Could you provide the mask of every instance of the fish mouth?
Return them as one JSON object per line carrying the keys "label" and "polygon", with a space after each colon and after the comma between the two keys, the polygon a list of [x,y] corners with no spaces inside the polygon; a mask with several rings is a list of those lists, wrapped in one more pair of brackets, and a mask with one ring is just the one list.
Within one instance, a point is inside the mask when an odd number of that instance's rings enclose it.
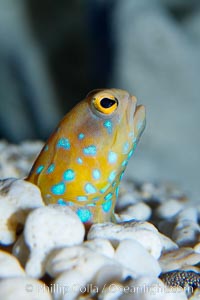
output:
{"label": "fish mouth", "polygon": [[133,132],[135,137],[141,135],[145,127],[146,122],[145,115],[145,107],[142,105],[137,105],[137,101],[136,97],[129,95],[130,105],[127,110],[127,121],[129,125],[129,127]]}
{"label": "fish mouth", "polygon": [[129,95],[128,100],[129,105],[128,106],[126,111],[127,123],[129,124],[130,128],[133,128],[133,122],[135,117],[137,113],[137,101],[136,97]]}

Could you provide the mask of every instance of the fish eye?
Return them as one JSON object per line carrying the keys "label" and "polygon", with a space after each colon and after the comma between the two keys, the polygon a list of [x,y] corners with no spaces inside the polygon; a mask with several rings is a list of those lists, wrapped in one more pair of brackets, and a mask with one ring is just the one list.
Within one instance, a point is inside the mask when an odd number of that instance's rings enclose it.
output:
{"label": "fish eye", "polygon": [[93,98],[93,103],[95,108],[100,112],[104,114],[110,114],[114,112],[117,108],[118,104],[118,101],[114,96],[110,95],[104,94],[100,96],[98,96]]}

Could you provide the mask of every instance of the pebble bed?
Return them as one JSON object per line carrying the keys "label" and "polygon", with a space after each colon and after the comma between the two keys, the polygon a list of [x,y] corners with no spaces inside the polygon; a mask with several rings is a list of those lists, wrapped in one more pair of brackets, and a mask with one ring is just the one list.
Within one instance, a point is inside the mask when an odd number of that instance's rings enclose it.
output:
{"label": "pebble bed", "polygon": [[0,148],[0,294],[0,299],[49,300],[88,299],[113,300],[117,299],[126,300],[155,300],[162,299],[170,300],[199,299],[200,295],[200,233],[200,228],[198,222],[200,211],[200,205],[193,204],[180,189],[166,183],[138,182],[126,180],[122,181],[116,209],[117,224],[109,223],[95,224],[86,233],[83,225],[75,213],[65,206],[51,205],[45,206],[41,197],[40,190],[34,185],[23,180],[28,173],[35,158],[42,146],[43,142],[25,142],[17,146],[9,144],[5,141],[0,141]]}

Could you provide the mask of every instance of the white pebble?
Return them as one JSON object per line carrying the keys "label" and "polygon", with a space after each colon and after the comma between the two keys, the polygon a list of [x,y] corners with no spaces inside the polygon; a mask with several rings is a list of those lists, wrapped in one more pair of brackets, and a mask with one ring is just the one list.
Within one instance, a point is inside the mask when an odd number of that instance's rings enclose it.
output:
{"label": "white pebble", "polygon": [[0,181],[0,242],[5,245],[12,244],[16,239],[16,232],[17,228],[20,224],[23,225],[26,219],[28,212],[33,209],[38,207],[45,206],[42,199],[40,190],[34,185],[30,183],[23,180],[18,179],[8,178],[8,179]]}
{"label": "white pebble", "polygon": [[157,229],[153,225],[147,222],[137,222],[131,221],[133,222],[127,222],[116,224],[111,223],[95,224],[89,230],[87,238],[89,239],[101,238],[110,240],[110,241],[115,248],[120,241],[127,239],[137,240],[149,253],[157,259],[161,255],[162,245]]}
{"label": "white pebble", "polygon": [[193,248],[196,253],[200,253],[200,242],[198,242]]}
{"label": "white pebble", "polygon": [[188,207],[183,210],[178,214],[177,218],[177,222],[178,222],[187,221],[185,220],[191,221],[195,223],[199,222],[198,221],[198,212],[196,208],[196,207],[191,206],[193,207]]}
{"label": "white pebble", "polygon": [[119,282],[123,280],[123,266],[119,265],[116,265],[113,269],[113,265],[106,265],[101,268],[100,269],[95,275],[93,279],[94,284],[98,287],[100,291],[102,290],[111,283],[114,282]]}
{"label": "white pebble", "polygon": [[176,249],[178,249],[178,245],[168,237],[166,235],[159,233],[159,235],[162,245],[162,253],[163,253],[175,250]]}
{"label": "white pebble", "polygon": [[117,200],[116,206],[117,210],[120,210],[130,205],[134,205],[133,204],[137,203],[137,200],[132,191],[131,192],[127,192],[127,190],[125,193],[121,194]]}
{"label": "white pebble", "polygon": [[173,218],[175,216],[184,208],[184,204],[179,201],[175,199],[168,199],[163,203],[156,209],[156,213],[158,217],[165,219],[169,218]]}
{"label": "white pebble", "polygon": [[2,279],[12,277],[25,276],[25,272],[24,271],[20,265],[19,261],[12,255],[4,251],[0,250],[0,279]]}
{"label": "white pebble", "polygon": [[[49,255],[46,266],[46,270],[48,274],[52,277],[56,277],[54,284],[60,286],[65,286],[67,289],[63,296],[62,290],[56,290],[54,297],[56,299],[75,299],[85,288],[89,287],[89,292],[91,292],[91,284],[99,289],[99,285],[97,284],[101,284],[103,280],[119,276],[121,278],[123,275],[123,270],[119,263],[115,260],[105,256],[85,246],[73,246],[54,251]],[[102,271],[102,269],[107,270],[113,270],[108,273]],[[102,277],[102,272],[103,272],[103,278]],[[99,294],[99,290],[97,291]]]}
{"label": "white pebble", "polygon": [[124,222],[131,221],[133,220],[132,216],[129,215],[124,213],[116,214],[115,212],[116,223],[120,223]]}
{"label": "white pebble", "polygon": [[188,207],[186,208],[177,215],[176,219],[176,223],[173,230],[172,235],[172,237],[179,246],[193,246],[199,242],[200,240],[200,227],[198,223],[198,212],[196,208],[192,206],[193,207]]}
{"label": "white pebble", "polygon": [[30,256],[26,264],[25,268],[28,275],[37,278],[39,278],[44,275],[44,263],[48,254],[53,250],[61,247],[68,246],[76,245],[82,243],[83,241],[85,230],[83,225],[76,214],[71,210],[67,207],[56,205],[54,206],[47,206],[40,208],[36,209],[30,213],[26,221],[24,231],[24,240],[30,251]]}
{"label": "white pebble", "polygon": [[156,202],[162,203],[164,201],[165,195],[165,187],[160,184],[160,185],[155,184],[150,182],[146,182],[142,184],[140,188],[141,190],[141,194],[143,198],[148,199],[156,199]]}
{"label": "white pebble", "polygon": [[49,256],[46,265],[46,271],[51,277],[55,277],[64,272],[74,270],[79,270],[84,276],[86,282],[89,282],[100,268],[105,265],[110,264],[114,265],[115,261],[105,256],[93,251],[93,250],[83,246],[72,246],[74,247],[69,247],[54,251]]}
{"label": "white pebble", "polygon": [[196,222],[188,220],[181,220],[183,221],[179,221],[175,226],[172,235],[172,239],[180,246],[193,246],[199,241],[200,233],[200,227]]}
{"label": "white pebble", "polygon": [[181,270],[188,271],[192,271],[198,273],[200,273],[200,267],[188,265],[186,266],[184,266],[179,269]]}
{"label": "white pebble", "polygon": [[26,300],[52,300],[52,297],[48,290],[48,287],[42,282],[31,278],[25,277],[22,277],[18,278],[13,278],[5,279],[0,281],[0,299],[5,300],[11,300],[15,299]]}
{"label": "white pebble", "polygon": [[84,294],[85,291],[89,291],[93,290],[91,285],[87,285],[87,281],[85,279],[84,274],[83,274],[78,270],[71,270],[71,272],[65,272],[60,275],[53,283],[53,286],[56,287],[53,291],[53,300],[76,300],[78,296],[79,295]]}
{"label": "white pebble", "polygon": [[14,207],[10,204],[11,203],[1,201],[1,198],[0,201],[0,244],[7,245],[9,245],[13,243],[16,239],[16,235],[17,223],[18,225],[17,219],[14,213],[15,211]]}
{"label": "white pebble", "polygon": [[156,187],[153,183],[149,182],[144,182],[141,187],[142,192],[144,197],[147,198],[151,197],[155,192],[156,191]]}
{"label": "white pebble", "polygon": [[160,257],[159,262],[162,269],[162,272],[166,272],[180,269],[188,265],[196,265],[200,260],[200,254],[195,252],[192,248],[186,247],[188,248],[181,248],[176,250],[170,251],[172,252],[165,253]]}
{"label": "white pebble", "polygon": [[128,207],[120,212],[119,215],[121,217],[125,215],[129,216],[128,217],[128,219],[126,218],[123,219],[123,221],[128,221],[132,219],[136,220],[145,221],[149,219],[151,215],[151,208],[146,204],[142,202],[138,203],[137,204],[128,206]]}
{"label": "white pebble", "polygon": [[100,254],[104,255],[108,257],[113,258],[115,251],[113,247],[109,241],[105,239],[95,239],[93,240],[85,241],[83,245],[87,247],[95,252],[99,253]]}
{"label": "white pebble", "polygon": [[134,278],[138,278],[138,277],[147,275],[152,276],[157,276],[161,273],[161,269],[157,260],[151,255],[147,252],[147,251],[139,242],[131,240],[122,240],[116,250],[115,257],[115,259],[125,267],[128,269],[130,269],[132,273],[129,275],[133,274]]}

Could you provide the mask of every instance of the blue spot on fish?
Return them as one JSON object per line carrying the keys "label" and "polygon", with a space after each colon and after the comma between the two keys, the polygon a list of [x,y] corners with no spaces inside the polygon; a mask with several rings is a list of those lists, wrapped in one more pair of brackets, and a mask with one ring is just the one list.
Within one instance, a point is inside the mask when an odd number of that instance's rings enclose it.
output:
{"label": "blue spot on fish", "polygon": [[137,143],[136,141],[133,146],[133,151],[136,149]]}
{"label": "blue spot on fish", "polygon": [[60,138],[57,143],[57,148],[62,148],[66,150],[70,149],[70,145],[71,147],[69,140],[66,138]]}
{"label": "blue spot on fish", "polygon": [[86,196],[77,196],[77,200],[80,201],[87,201],[88,199],[88,197]]}
{"label": "blue spot on fish", "polygon": [[102,193],[102,194],[106,192],[110,186],[109,182],[106,186],[101,189],[100,188],[100,193]]}
{"label": "blue spot on fish", "polygon": [[79,157],[78,159],[77,157],[77,162],[80,164],[84,163],[83,162],[83,160]]}
{"label": "blue spot on fish", "polygon": [[116,189],[116,197],[118,197],[119,193],[119,186],[117,186]]}
{"label": "blue spot on fish", "polygon": [[57,204],[61,205],[62,206],[66,206],[67,204],[63,199],[59,199],[57,202]]}
{"label": "blue spot on fish", "polygon": [[44,151],[48,151],[49,148],[47,144],[44,149]]}
{"label": "blue spot on fish", "polygon": [[112,201],[110,201],[112,200],[108,201],[102,204],[103,211],[105,212],[109,212],[112,206]]}
{"label": "blue spot on fish", "polygon": [[36,174],[40,174],[44,168],[44,167],[45,166],[41,165],[37,168],[36,173]]}
{"label": "blue spot on fish", "polygon": [[114,163],[117,161],[117,154],[115,152],[111,151],[110,151],[108,155],[108,159],[109,163],[113,164]]}
{"label": "blue spot on fish", "polygon": [[109,176],[108,179],[108,181],[112,183],[115,179],[116,177],[116,171],[112,171]]}
{"label": "blue spot on fish", "polygon": [[91,194],[96,193],[96,189],[91,183],[87,183],[85,186],[85,189],[86,193]]}
{"label": "blue spot on fish", "polygon": [[125,167],[128,163],[127,159],[126,161],[125,159],[122,163],[122,167]]}
{"label": "blue spot on fish", "polygon": [[112,193],[108,193],[104,198],[106,201],[109,200],[111,200],[113,195]]}
{"label": "blue spot on fish", "polygon": [[134,137],[132,141],[134,143],[138,142],[137,141],[137,137]]}
{"label": "blue spot on fish", "polygon": [[103,124],[105,128],[106,128],[108,133],[111,134],[112,132],[112,122],[110,120],[106,120]]}
{"label": "blue spot on fish", "polygon": [[57,184],[52,186],[51,190],[53,194],[57,195],[61,195],[65,192],[66,188],[64,183],[62,182],[61,182]]}
{"label": "blue spot on fish", "polygon": [[98,169],[94,169],[92,173],[94,179],[98,180],[99,178],[100,180],[101,175],[100,171]]}
{"label": "blue spot on fish", "polygon": [[127,154],[129,150],[129,143],[127,142],[125,142],[123,146],[123,154]]}
{"label": "blue spot on fish", "polygon": [[53,172],[55,168],[55,164],[53,162],[48,168],[46,172],[48,174],[52,173]]}
{"label": "blue spot on fish", "polygon": [[[99,197],[95,197],[91,199],[94,201],[98,201],[99,199]],[[95,203],[95,205],[96,205],[96,204]]]}
{"label": "blue spot on fish", "polygon": [[129,160],[133,154],[134,150],[133,149],[129,152],[128,157]]}
{"label": "blue spot on fish", "polygon": [[75,173],[72,169],[68,169],[64,172],[63,176],[64,180],[69,181],[73,180],[75,177]]}
{"label": "blue spot on fish", "polygon": [[90,146],[83,148],[83,152],[86,156],[87,155],[95,156],[97,151],[96,148],[96,146],[94,145],[90,145]]}
{"label": "blue spot on fish", "polygon": [[86,222],[90,220],[92,216],[91,212],[88,210],[84,208],[81,208],[77,210],[77,214],[80,219],[82,222]]}
{"label": "blue spot on fish", "polygon": [[86,136],[82,133],[80,133],[78,136],[79,140],[81,140]]}
{"label": "blue spot on fish", "polygon": [[120,181],[121,181],[124,175],[124,171],[123,171],[120,176]]}

